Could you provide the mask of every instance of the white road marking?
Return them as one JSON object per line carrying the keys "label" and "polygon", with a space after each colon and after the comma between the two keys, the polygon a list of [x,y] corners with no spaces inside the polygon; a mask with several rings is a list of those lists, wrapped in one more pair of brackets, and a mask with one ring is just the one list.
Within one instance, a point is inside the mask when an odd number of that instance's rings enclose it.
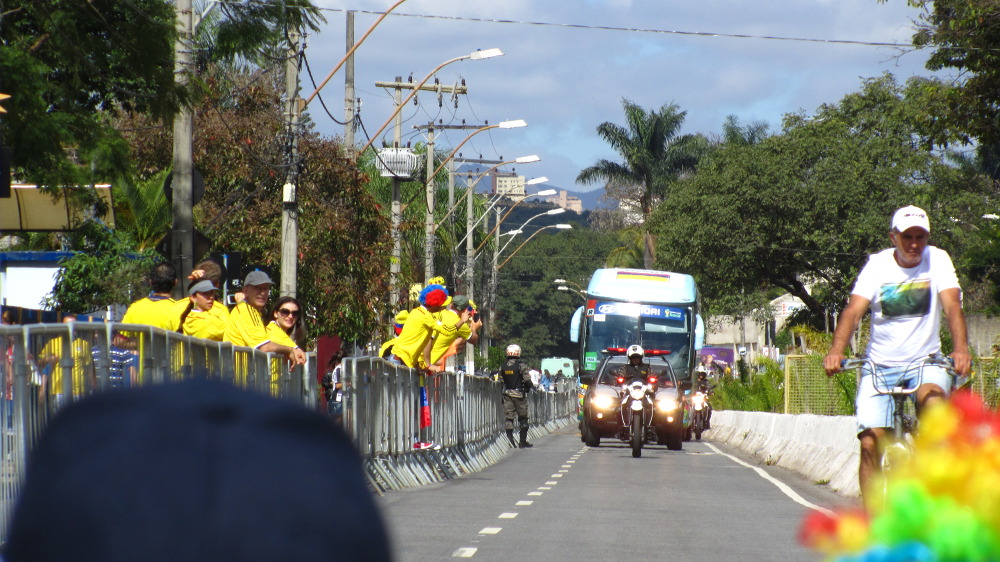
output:
{"label": "white road marking", "polygon": [[548,481],[544,484],[550,486],[558,484],[558,481]]}
{"label": "white road marking", "polygon": [[566,469],[573,467],[569,464],[565,464],[560,467]]}
{"label": "white road marking", "polygon": [[552,488],[547,486],[543,486],[536,489],[540,490],[544,490],[543,491],[547,490],[551,490]]}
{"label": "white road marking", "polygon": [[533,504],[533,500],[523,500],[516,502],[517,507],[518,506],[529,506]]}
{"label": "white road marking", "polygon": [[502,528],[500,527],[487,527],[478,532],[481,534],[495,535],[502,531]]}
{"label": "white road marking", "polygon": [[533,496],[539,496],[543,494],[543,492],[535,491],[534,492],[530,492],[526,495]]}
{"label": "white road marking", "polygon": [[552,478],[560,478],[564,475],[560,473],[556,473],[551,475]]}
{"label": "white road marking", "polygon": [[512,519],[517,517],[519,513],[515,512],[504,512],[506,513],[501,513],[498,518],[503,519]]}
{"label": "white road marking", "polygon": [[822,512],[833,517],[834,512],[814,504],[804,499],[786,484],[775,478],[759,467],[751,465],[733,456],[723,452],[713,445],[709,443],[704,443],[710,448],[718,454],[726,457],[740,465],[751,469],[758,473],[761,477],[773,484],[787,496],[794,501],[799,504],[810,509]]}
{"label": "white road marking", "polygon": [[476,553],[478,549],[470,547],[464,547],[456,550],[452,555],[453,558],[472,558]]}

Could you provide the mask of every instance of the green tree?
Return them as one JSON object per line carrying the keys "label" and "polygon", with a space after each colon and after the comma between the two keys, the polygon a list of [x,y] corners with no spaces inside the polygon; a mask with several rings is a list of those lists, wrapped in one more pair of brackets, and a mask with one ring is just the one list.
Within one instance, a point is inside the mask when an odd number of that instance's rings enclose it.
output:
{"label": "green tree", "polygon": [[581,294],[571,291],[558,291],[552,280],[559,278],[568,279],[585,288],[595,269],[604,267],[604,258],[617,244],[614,234],[580,228],[579,223],[571,230],[549,230],[536,236],[506,263],[499,271],[495,320],[491,333],[496,345],[502,347],[510,343],[518,343],[523,348],[523,356],[535,363],[542,357],[557,356],[576,358],[579,352],[578,347],[569,341],[570,320],[576,308],[584,304]]}
{"label": "green tree", "polygon": [[[934,243],[954,252],[967,236],[962,225],[982,222],[986,193],[976,193],[957,169],[947,166],[927,146],[926,137],[918,127],[921,109],[905,98],[904,91],[890,76],[866,80],[861,91],[847,95],[839,104],[823,105],[814,116],[787,115],[783,132],[755,144],[722,146],[701,163],[696,174],[676,184],[666,204],[654,215],[664,266],[696,275],[708,300],[728,294],[756,292],[776,286],[801,299],[814,314],[820,317],[827,306],[841,306],[866,255],[886,247],[889,217],[897,207],[918,203],[931,213],[935,228]],[[818,293],[810,289],[815,283],[826,288]]]}
{"label": "green tree", "polygon": [[959,79],[952,81],[927,80],[922,85],[928,97],[927,120],[936,123],[932,135],[934,142],[945,143],[956,138],[968,141],[973,138],[984,144],[1000,144],[1000,8],[993,0],[909,0],[909,4],[923,10],[913,40],[916,46],[934,48],[925,66],[932,71],[952,69],[960,73]]}
{"label": "green tree", "polygon": [[[679,135],[686,113],[675,104],[664,105],[658,110],[647,110],[624,98],[622,102],[626,123],[626,127],[607,121],[597,127],[598,135],[623,157],[624,162],[615,162],[604,159],[578,173],[577,182],[587,184],[600,181],[622,185],[641,185],[638,202],[646,225],[656,202],[666,196],[671,183],[685,173],[691,171],[709,146],[705,138],[697,135]],[[653,237],[647,230],[644,234],[643,262],[645,267],[652,268],[656,253]]]}

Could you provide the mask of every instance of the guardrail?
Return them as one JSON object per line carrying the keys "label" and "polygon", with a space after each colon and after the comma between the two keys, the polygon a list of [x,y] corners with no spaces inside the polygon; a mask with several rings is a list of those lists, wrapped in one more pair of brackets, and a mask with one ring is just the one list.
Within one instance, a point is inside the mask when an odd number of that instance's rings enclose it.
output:
{"label": "guardrail", "polygon": [[[306,366],[291,370],[281,356],[183,335],[148,326],[111,323],[74,322],[0,327],[0,388],[4,390],[0,419],[0,541],[5,542],[7,525],[24,478],[28,456],[51,417],[68,404],[95,393],[198,377],[215,379],[302,404],[311,410],[320,408],[315,354],[308,354]],[[501,440],[503,419],[500,403],[500,383],[487,378],[448,373],[427,377],[426,386],[432,421],[430,427],[419,428],[419,372],[374,358],[348,358],[344,360],[344,426],[360,452],[372,487],[377,493],[438,481],[477,471],[499,460],[509,446]],[[563,384],[559,393],[529,392],[532,437],[541,435],[575,419],[577,403],[576,385]],[[439,449],[413,450],[414,441],[432,441]]]}
{"label": "guardrail", "polygon": [[[371,485],[379,492],[421,485],[449,479],[480,470],[499,460],[510,447],[503,435],[504,418],[501,407],[501,384],[489,378],[448,373],[426,376],[424,381],[431,418],[430,426],[420,427],[420,373],[416,370],[390,363],[378,358],[349,358],[344,360],[344,427],[360,450]],[[534,438],[577,419],[577,388],[566,385],[556,392],[528,392],[530,433]],[[432,448],[414,449],[417,442],[434,444]]]}

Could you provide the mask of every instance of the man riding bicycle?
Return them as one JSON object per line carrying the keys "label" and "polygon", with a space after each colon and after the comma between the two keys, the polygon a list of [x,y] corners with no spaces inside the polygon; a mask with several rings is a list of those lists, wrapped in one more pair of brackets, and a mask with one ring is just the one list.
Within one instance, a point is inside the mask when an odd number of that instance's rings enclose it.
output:
{"label": "man riding bicycle", "polygon": [[[850,300],[841,315],[829,353],[824,359],[824,368],[829,376],[840,370],[847,344],[865,313],[871,305],[871,334],[866,354],[883,376],[888,387],[910,384],[920,369],[906,368],[923,358],[940,351],[939,329],[942,309],[946,317],[954,348],[952,355],[955,372],[960,375],[968,374],[971,365],[966,324],[961,305],[961,291],[951,258],[946,251],[928,245],[930,227],[927,215],[922,209],[910,205],[895,212],[889,234],[893,247],[872,255],[858,276]],[[879,454],[881,443],[891,422],[891,397],[877,392],[871,366],[863,368],[856,401],[860,447],[859,483],[865,503],[868,508],[868,488],[880,469]],[[922,369],[922,382],[916,392],[918,412],[934,401],[947,397],[951,388],[950,378],[943,368],[928,366]]]}

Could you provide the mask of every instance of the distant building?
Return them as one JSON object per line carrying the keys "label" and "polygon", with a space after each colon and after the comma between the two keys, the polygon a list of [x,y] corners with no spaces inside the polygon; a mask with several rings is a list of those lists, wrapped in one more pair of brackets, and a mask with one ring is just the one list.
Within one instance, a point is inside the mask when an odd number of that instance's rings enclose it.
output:
{"label": "distant building", "polygon": [[546,202],[554,204],[568,211],[572,211],[578,214],[582,214],[583,210],[583,205],[581,199],[574,196],[570,196],[566,190],[558,190],[558,194],[544,199]]}
{"label": "distant building", "polygon": [[644,223],[644,216],[640,205],[638,201],[633,199],[619,199],[619,209],[623,216],[623,219],[626,225],[636,225]]}
{"label": "distant building", "polygon": [[492,182],[493,194],[501,195],[515,201],[520,201],[526,198],[526,193],[525,188],[526,184],[525,177],[512,173],[497,172],[492,176]]}

